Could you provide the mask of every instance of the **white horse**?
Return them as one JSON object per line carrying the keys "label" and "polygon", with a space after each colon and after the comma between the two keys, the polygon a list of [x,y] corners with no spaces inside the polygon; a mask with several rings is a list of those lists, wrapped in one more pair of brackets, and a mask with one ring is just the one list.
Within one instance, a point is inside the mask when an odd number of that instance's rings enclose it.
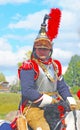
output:
{"label": "white horse", "polygon": [[65,130],[80,130],[80,111],[78,110],[74,110],[76,111],[71,111],[65,114],[65,115],[56,125],[54,129],[55,130],[59,130],[57,129],[58,125],[62,122],[63,119],[65,122],[65,123],[64,127],[62,123],[60,130],[64,130],[65,127]]}
{"label": "white horse", "polygon": [[78,110],[73,111],[69,112],[65,119],[66,129],[67,130],[80,130],[80,111]]}
{"label": "white horse", "polygon": [[[49,105],[44,108],[44,115],[46,119],[50,126],[50,129],[53,130],[64,130],[62,129],[69,130],[80,130],[80,110],[77,110],[71,111],[69,106],[68,103],[64,102],[65,101],[61,101],[57,104],[53,104]],[[62,116],[59,115],[64,115]]]}

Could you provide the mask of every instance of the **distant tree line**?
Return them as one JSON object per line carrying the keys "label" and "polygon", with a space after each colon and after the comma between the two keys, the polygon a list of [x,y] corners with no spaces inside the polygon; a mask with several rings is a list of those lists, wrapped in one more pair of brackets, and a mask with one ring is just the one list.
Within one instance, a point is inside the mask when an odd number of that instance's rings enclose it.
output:
{"label": "distant tree line", "polygon": [[73,93],[76,93],[79,88],[80,90],[80,56],[76,55],[72,56],[72,57],[68,66],[67,70],[64,75],[64,78],[66,82],[71,88],[71,91],[72,89]]}
{"label": "distant tree line", "polygon": [[71,87],[78,86],[80,87],[80,56],[76,55],[74,57],[73,55],[68,66],[67,70],[64,75],[64,77],[66,81]]}

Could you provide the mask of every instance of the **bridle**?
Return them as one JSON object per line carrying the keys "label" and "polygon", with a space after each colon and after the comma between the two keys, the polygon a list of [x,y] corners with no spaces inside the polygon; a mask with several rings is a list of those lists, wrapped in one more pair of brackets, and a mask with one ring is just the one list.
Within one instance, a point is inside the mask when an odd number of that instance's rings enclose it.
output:
{"label": "bridle", "polygon": [[[54,129],[55,130],[56,130],[59,125],[63,123],[62,122],[68,114],[70,112],[66,112],[64,115],[56,125]],[[66,124],[62,126],[64,127],[62,128],[66,128]]]}
{"label": "bridle", "polygon": [[[65,130],[67,126],[67,124],[64,124],[63,125],[62,123],[64,119],[65,121],[66,116],[70,113],[68,112],[67,111],[64,115],[56,125],[54,129],[55,130],[56,130],[59,125],[62,124],[62,126],[62,129],[60,130]],[[76,125],[77,119],[76,114],[76,110],[71,111],[73,112],[75,124],[75,130],[79,130],[77,128],[77,123]]]}

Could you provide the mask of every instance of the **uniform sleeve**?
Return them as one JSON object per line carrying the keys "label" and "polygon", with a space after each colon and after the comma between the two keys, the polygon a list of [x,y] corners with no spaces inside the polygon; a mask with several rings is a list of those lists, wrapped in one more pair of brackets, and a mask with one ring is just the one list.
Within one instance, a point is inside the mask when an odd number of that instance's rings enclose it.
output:
{"label": "uniform sleeve", "polygon": [[57,88],[58,92],[62,98],[66,101],[67,99],[67,97],[72,97],[71,93],[70,92],[69,87],[65,82],[63,78],[59,81],[58,79],[57,84]]}
{"label": "uniform sleeve", "polygon": [[36,89],[37,87],[35,83],[34,77],[35,73],[33,69],[29,70],[21,70],[20,73],[20,81],[21,85],[22,97],[25,99],[27,99],[33,102],[38,99],[42,96]]}

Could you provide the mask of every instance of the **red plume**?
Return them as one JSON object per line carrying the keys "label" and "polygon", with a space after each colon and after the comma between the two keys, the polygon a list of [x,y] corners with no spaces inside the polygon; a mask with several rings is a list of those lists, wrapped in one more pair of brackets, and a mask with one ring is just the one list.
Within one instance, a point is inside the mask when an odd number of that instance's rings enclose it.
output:
{"label": "red plume", "polygon": [[55,38],[57,37],[59,27],[60,23],[61,13],[60,9],[57,8],[55,9],[52,8],[50,14],[49,13],[50,19],[48,21],[47,31],[47,35],[51,41]]}
{"label": "red plume", "polygon": [[77,95],[80,100],[80,90],[78,90]]}

